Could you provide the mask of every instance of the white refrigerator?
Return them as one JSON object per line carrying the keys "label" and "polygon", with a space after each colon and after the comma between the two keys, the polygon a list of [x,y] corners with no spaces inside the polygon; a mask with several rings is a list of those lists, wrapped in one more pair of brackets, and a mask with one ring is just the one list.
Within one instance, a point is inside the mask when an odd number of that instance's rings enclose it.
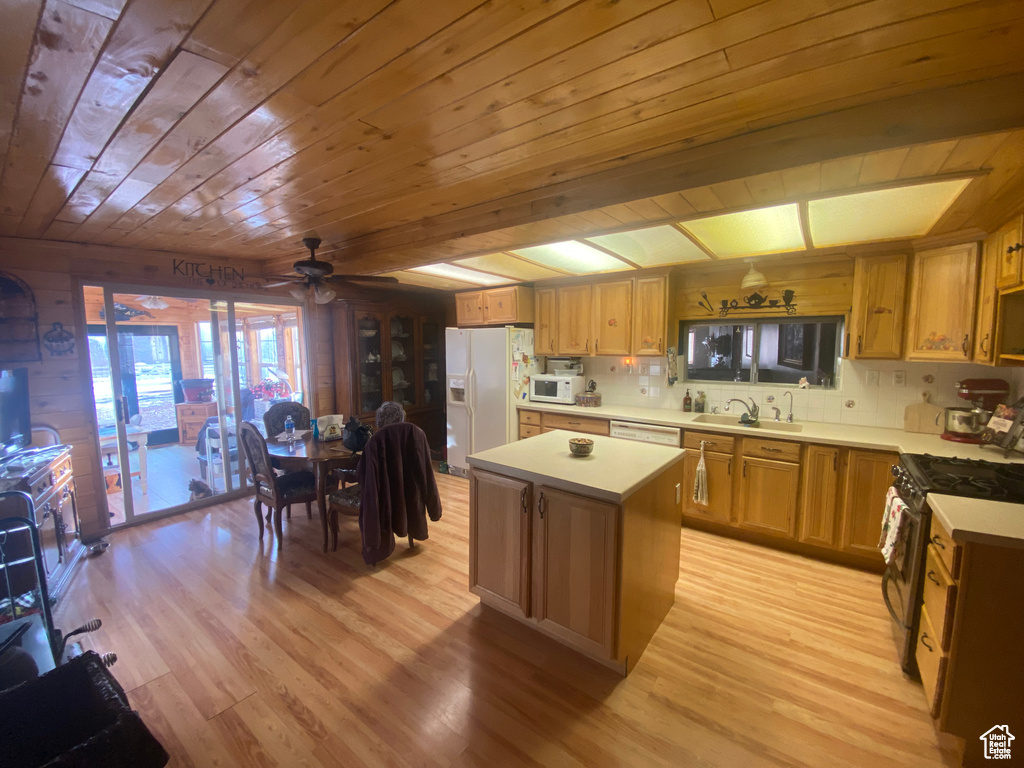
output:
{"label": "white refrigerator", "polygon": [[530,375],[541,371],[534,353],[534,333],[532,329],[504,327],[480,329],[446,328],[447,460],[450,474],[468,476],[467,455],[518,440],[518,416],[515,405],[528,399]]}

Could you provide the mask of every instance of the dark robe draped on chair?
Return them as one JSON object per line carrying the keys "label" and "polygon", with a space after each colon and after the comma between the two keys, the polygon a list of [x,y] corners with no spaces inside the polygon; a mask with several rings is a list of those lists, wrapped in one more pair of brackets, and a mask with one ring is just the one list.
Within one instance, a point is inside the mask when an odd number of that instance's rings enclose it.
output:
{"label": "dark robe draped on chair", "polygon": [[362,538],[362,552],[365,562],[371,565],[390,556],[395,546],[395,536],[424,540],[428,539],[427,517],[434,521],[439,520],[442,512],[440,499],[430,459],[429,444],[423,431],[413,423],[404,422],[389,425],[376,432],[366,446],[357,469],[361,498],[359,519]]}

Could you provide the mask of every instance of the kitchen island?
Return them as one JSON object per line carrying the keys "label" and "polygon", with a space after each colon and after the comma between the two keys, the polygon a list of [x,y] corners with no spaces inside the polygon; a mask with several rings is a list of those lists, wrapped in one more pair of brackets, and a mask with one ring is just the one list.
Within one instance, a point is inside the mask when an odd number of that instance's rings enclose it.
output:
{"label": "kitchen island", "polygon": [[673,603],[679,567],[683,450],[592,435],[594,450],[591,456],[572,457],[567,443],[573,432],[553,431],[527,441],[518,441],[470,456],[470,589],[484,604],[509,615],[626,675],[634,666]]}

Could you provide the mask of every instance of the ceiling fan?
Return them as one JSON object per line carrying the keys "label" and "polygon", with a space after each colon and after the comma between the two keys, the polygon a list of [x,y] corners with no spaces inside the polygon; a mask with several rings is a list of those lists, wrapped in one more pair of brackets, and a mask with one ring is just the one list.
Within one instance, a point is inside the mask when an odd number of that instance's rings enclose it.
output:
{"label": "ceiling fan", "polygon": [[295,299],[304,300],[309,290],[312,289],[314,301],[318,304],[327,304],[335,298],[336,292],[331,288],[331,284],[358,283],[391,284],[398,282],[397,278],[371,275],[334,275],[334,266],[329,262],[317,259],[315,253],[322,241],[318,236],[302,238],[303,245],[310,250],[310,258],[297,261],[293,265],[294,275],[282,276],[270,276],[269,279],[277,279],[279,282],[269,283],[266,287],[270,288],[293,284],[289,292]]}

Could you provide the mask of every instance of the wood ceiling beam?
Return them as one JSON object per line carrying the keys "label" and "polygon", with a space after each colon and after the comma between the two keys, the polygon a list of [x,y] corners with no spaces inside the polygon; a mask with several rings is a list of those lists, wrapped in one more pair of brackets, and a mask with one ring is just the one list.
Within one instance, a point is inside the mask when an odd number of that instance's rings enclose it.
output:
{"label": "wood ceiling beam", "polygon": [[410,224],[356,238],[341,246],[334,255],[347,262],[345,267],[360,271],[373,269],[373,254],[440,243],[458,238],[639,199],[868,152],[1024,127],[1024,100],[1006,97],[1024,91],[1024,74],[1016,74],[879,101],[752,132],[528,192],[494,200]]}

